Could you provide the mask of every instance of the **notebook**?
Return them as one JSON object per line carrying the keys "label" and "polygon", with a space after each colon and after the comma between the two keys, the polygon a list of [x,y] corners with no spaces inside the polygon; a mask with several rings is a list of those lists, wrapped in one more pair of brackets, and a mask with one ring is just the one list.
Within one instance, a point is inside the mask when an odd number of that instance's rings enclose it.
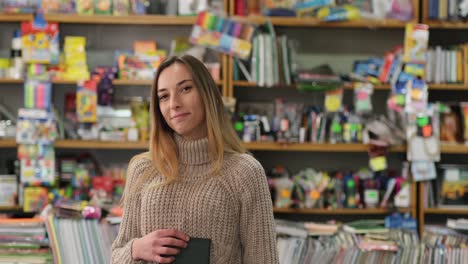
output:
{"label": "notebook", "polygon": [[174,264],[210,264],[210,254],[211,240],[203,238],[195,238],[191,237],[189,241],[187,247],[182,249],[179,254],[175,256]]}

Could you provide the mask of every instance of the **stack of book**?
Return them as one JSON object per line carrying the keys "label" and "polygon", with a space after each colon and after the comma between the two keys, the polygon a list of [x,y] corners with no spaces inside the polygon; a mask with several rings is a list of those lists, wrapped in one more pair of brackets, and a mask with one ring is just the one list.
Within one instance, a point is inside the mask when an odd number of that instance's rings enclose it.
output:
{"label": "stack of book", "polygon": [[90,219],[73,219],[59,218],[49,215],[46,222],[53,252],[54,258],[54,263],[110,263],[111,249],[112,241],[116,238],[109,234],[109,227],[107,222],[100,223],[96,220]]}
{"label": "stack of book", "polygon": [[46,235],[46,229],[43,220],[39,218],[34,218],[30,219],[0,219],[0,263],[51,263],[52,259],[52,253],[49,247],[49,242]]}
{"label": "stack of book", "polygon": [[252,54],[250,61],[248,62],[236,59],[234,64],[233,75],[234,80],[244,79],[250,82],[254,82],[259,86],[270,87],[280,85],[292,85],[292,78],[291,73],[294,72],[292,63],[294,54],[292,47],[292,43],[290,43],[285,35],[277,36],[270,22],[268,23],[263,31],[253,37]]}
{"label": "stack of book", "polygon": [[468,235],[456,231],[442,226],[438,226],[426,225],[422,238],[422,242],[425,247],[422,258],[422,263],[468,263]]}
{"label": "stack of book", "polygon": [[[358,221],[345,224],[342,229],[337,224],[326,224],[322,225],[314,231],[320,230],[327,231],[322,234],[312,232],[307,227],[313,223],[301,223],[277,220],[276,225],[276,229],[278,236],[278,246],[280,263],[298,264],[315,262],[320,263],[341,263],[345,261],[347,263],[417,263],[425,249],[419,243],[418,236],[416,232],[399,229],[386,229],[383,225],[383,221],[365,220],[367,221]],[[317,228],[316,224],[312,224],[313,228]],[[366,224],[370,228],[365,228]]]}
{"label": "stack of book", "polygon": [[455,21],[459,20],[466,19],[466,12],[463,7],[462,2],[464,1],[454,0],[427,0],[428,4],[428,18],[430,19]]}
{"label": "stack of book", "polygon": [[467,78],[468,73],[467,70],[467,64],[466,57],[468,53],[468,44],[462,44],[450,47],[444,47],[438,46],[429,48],[427,52],[426,75],[426,81],[430,83],[434,83],[438,84],[443,83],[463,83]]}

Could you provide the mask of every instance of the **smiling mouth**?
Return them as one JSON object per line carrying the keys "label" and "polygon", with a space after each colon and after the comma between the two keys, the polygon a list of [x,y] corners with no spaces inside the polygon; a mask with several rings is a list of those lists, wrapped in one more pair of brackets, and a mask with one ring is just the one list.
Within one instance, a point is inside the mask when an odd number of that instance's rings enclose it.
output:
{"label": "smiling mouth", "polygon": [[188,115],[190,114],[188,113],[182,113],[184,114],[179,114],[172,117],[171,119],[176,119],[187,116]]}

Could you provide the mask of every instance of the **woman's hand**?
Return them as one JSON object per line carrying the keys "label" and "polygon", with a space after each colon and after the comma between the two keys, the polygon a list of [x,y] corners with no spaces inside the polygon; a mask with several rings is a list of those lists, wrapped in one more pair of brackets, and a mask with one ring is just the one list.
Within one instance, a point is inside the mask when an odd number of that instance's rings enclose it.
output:
{"label": "woman's hand", "polygon": [[134,240],[132,244],[132,258],[136,260],[142,260],[151,262],[166,263],[171,263],[176,259],[173,257],[168,257],[176,255],[180,252],[180,248],[185,248],[189,239],[187,235],[175,229],[161,229],[152,232],[140,238]]}

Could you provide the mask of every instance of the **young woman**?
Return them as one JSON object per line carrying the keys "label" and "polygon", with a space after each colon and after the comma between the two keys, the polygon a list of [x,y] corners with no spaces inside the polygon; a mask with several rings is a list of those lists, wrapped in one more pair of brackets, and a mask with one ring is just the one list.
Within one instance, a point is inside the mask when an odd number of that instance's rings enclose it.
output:
{"label": "young woman", "polygon": [[210,74],[203,64],[192,56],[185,55],[181,57],[171,57],[160,65],[153,85],[151,106],[152,124],[150,151],[136,156],[130,161],[127,176],[127,181],[122,202],[124,213],[118,236],[112,247],[112,263],[133,263],[137,261],[172,263],[182,247],[186,247],[191,238],[207,238],[211,240],[210,264],[277,264],[278,260],[271,200],[264,171],[260,163],[244,150],[225,112],[220,92]]}

